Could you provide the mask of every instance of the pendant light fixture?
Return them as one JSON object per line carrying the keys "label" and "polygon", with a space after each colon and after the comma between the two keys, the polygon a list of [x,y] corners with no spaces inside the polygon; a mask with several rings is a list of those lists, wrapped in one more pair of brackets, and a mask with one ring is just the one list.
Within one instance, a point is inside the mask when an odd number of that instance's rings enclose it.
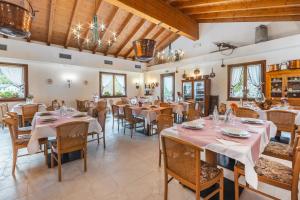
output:
{"label": "pendant light fixture", "polygon": [[32,20],[35,15],[35,12],[32,7],[29,1],[27,0],[22,1],[21,0],[19,4],[12,3],[8,1],[0,0],[0,34],[10,37],[27,38],[31,35],[30,29],[31,27]]}

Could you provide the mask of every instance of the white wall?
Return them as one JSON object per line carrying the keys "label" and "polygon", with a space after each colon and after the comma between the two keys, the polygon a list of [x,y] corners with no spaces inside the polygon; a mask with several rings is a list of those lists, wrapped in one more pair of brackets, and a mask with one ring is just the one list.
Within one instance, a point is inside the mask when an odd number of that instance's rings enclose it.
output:
{"label": "white wall", "polygon": [[[54,99],[65,100],[68,106],[75,106],[75,99],[91,99],[94,94],[99,95],[99,72],[114,72],[127,74],[127,93],[128,97],[143,95],[144,76],[143,69],[135,69],[133,65],[138,64],[145,66],[142,63],[98,55],[94,55],[90,53],[68,50],[56,47],[50,47],[38,44],[0,38],[0,44],[8,44],[8,51],[0,51],[0,62],[28,64],[29,91],[34,97],[34,101],[48,104]],[[59,59],[58,55],[60,52],[72,54],[72,60]],[[103,64],[104,59],[112,60],[114,62],[113,66]],[[68,87],[66,79],[71,79],[72,81],[71,88]],[[50,77],[53,81],[53,85],[48,85],[47,81]],[[137,90],[135,86],[137,81],[141,87]],[[85,80],[89,81],[87,85],[83,84]],[[14,102],[9,105],[15,104],[17,102]]]}
{"label": "white wall", "polygon": [[[176,77],[176,91],[181,91],[181,82],[184,69],[188,75],[193,74],[193,69],[199,68],[201,75],[210,74],[212,67],[217,76],[212,81],[212,95],[219,95],[219,102],[225,102],[227,98],[227,68],[220,68],[222,57],[225,64],[230,64],[248,62],[262,60],[267,60],[267,65],[272,64],[280,63],[284,61],[296,59],[300,59],[300,35],[291,36],[257,44],[254,44],[238,48],[231,56],[223,56],[218,53],[208,54],[196,57],[185,59],[180,62],[151,66],[145,74],[145,83],[157,81],[160,82],[160,74],[168,72],[174,72],[178,70]],[[160,86],[155,91],[154,95],[160,95]]]}

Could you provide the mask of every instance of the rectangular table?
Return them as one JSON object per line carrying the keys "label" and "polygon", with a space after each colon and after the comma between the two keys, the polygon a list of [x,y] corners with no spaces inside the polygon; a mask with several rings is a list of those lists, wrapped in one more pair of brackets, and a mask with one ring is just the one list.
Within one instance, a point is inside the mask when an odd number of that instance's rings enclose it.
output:
{"label": "rectangular table", "polygon": [[102,134],[102,129],[100,125],[96,119],[89,116],[76,118],[75,118],[71,116],[75,113],[73,112],[68,114],[64,116],[61,116],[58,111],[51,111],[51,116],[57,118],[57,121],[50,123],[45,123],[41,122],[41,119],[49,117],[50,116],[39,116],[40,112],[37,112],[34,117],[32,121],[32,129],[31,136],[27,149],[30,154],[33,154],[39,151],[39,149],[40,149],[38,140],[41,138],[56,137],[56,126],[57,126],[63,123],[77,121],[85,121],[89,122],[88,132],[90,133],[95,132]]}
{"label": "rectangular table", "polygon": [[[271,137],[275,136],[277,129],[275,125],[271,121],[266,121],[261,125],[255,125],[245,124],[241,123],[239,118],[235,118],[233,123],[228,123],[220,122],[219,127],[215,126],[212,120],[204,119],[205,127],[200,130],[192,130],[183,128],[182,125],[176,125],[173,127],[163,130],[161,134],[164,135],[169,135],[191,143],[201,148],[205,149],[206,161],[212,164],[217,165],[217,154],[221,154],[236,160],[244,164],[245,166],[245,179],[252,187],[257,188],[258,182],[257,174],[254,169],[255,163],[266,146],[269,142]],[[235,138],[223,135],[220,127],[233,127],[249,131],[250,133],[250,137],[241,139],[239,138]]]}

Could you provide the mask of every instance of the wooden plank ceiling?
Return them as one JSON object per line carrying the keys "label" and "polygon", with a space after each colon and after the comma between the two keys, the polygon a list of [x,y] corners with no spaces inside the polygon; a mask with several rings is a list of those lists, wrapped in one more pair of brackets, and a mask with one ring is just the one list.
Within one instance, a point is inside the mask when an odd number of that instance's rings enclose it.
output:
{"label": "wooden plank ceiling", "polygon": [[[80,50],[87,50],[92,53],[96,53],[129,59],[134,59],[134,52],[132,46],[132,41],[142,38],[151,38],[157,40],[157,49],[160,50],[168,46],[174,39],[179,37],[178,34],[138,16],[126,11],[103,0],[30,0],[31,3],[34,9],[38,11],[33,21],[31,29],[31,37],[27,39],[28,42],[33,41],[37,41],[42,42],[48,45],[58,45],[67,48],[76,48]],[[73,28],[79,23],[84,24],[90,23],[95,13],[98,17],[98,20],[104,23],[108,29],[102,34],[103,41],[107,41],[111,36],[110,30],[117,33],[117,41],[109,47],[105,42],[100,49],[93,46],[87,47],[83,39],[79,41],[75,38],[72,32]],[[89,31],[84,31],[81,37],[85,38],[89,33]]]}
{"label": "wooden plank ceiling", "polygon": [[[300,0],[133,0],[31,0],[34,9],[38,11],[33,21],[31,30],[32,34],[27,40],[29,43],[31,40],[43,42],[49,45],[59,45],[67,48],[72,47],[80,50],[88,50],[92,53],[97,53],[130,59],[134,58],[134,52],[132,46],[132,41],[142,38],[149,38],[157,40],[157,50],[162,50],[175,40],[181,35],[196,39],[198,33],[194,32],[195,23],[198,29],[198,23],[223,22],[245,22],[268,21],[300,21]],[[105,42],[111,37],[110,31],[116,32],[117,36],[117,41],[110,46],[105,43],[101,48],[95,48],[95,46],[86,47],[84,39],[78,41],[74,37],[72,30],[77,23],[86,24],[91,22],[95,14],[107,26],[109,31],[105,31],[102,40]],[[168,19],[168,12],[169,10],[176,19]],[[83,31],[83,39],[89,34],[89,30]],[[184,24],[191,27],[193,31],[189,31]],[[160,8],[164,10],[155,10],[155,8]]]}
{"label": "wooden plank ceiling", "polygon": [[208,23],[231,22],[259,22],[282,21],[300,21],[300,0],[167,0],[167,2],[195,20],[199,23]]}

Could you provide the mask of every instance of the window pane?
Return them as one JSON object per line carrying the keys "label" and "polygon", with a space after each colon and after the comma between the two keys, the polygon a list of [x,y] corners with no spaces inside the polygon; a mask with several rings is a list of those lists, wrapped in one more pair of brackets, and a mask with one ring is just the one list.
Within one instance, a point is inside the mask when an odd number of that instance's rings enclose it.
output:
{"label": "window pane", "polygon": [[162,84],[164,85],[163,92],[164,101],[171,101],[175,100],[173,98],[173,76],[167,76],[163,78],[164,83]]}
{"label": "window pane", "polygon": [[0,69],[0,98],[25,98],[25,92],[24,73],[24,69],[23,67],[5,66],[1,66]]}
{"label": "window pane", "polygon": [[101,81],[101,88],[102,86],[101,90],[102,94],[100,95],[105,96],[113,96],[113,75],[107,74],[102,74]]}
{"label": "window pane", "polygon": [[230,97],[235,98],[241,98],[243,97],[243,93],[244,85],[243,87],[244,79],[244,71],[242,66],[238,66],[240,67],[232,67],[230,73],[231,76],[230,81]]}
{"label": "window pane", "polygon": [[247,88],[248,92],[247,97],[250,98],[255,98],[260,97],[261,91],[260,92],[261,76],[262,72],[261,71],[261,65],[251,65],[247,66]]}
{"label": "window pane", "polygon": [[125,96],[125,86],[126,88],[125,80],[125,76],[123,75],[115,75],[115,94],[113,95],[118,96]]}

